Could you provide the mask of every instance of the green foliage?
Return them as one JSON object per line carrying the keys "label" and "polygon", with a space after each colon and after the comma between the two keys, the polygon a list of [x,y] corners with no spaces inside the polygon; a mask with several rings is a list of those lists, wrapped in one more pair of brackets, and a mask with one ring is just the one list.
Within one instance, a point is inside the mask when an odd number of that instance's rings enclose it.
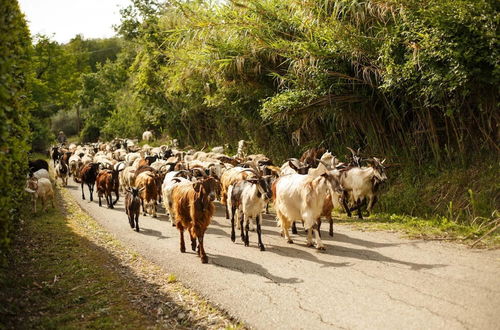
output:
{"label": "green foliage", "polygon": [[69,111],[60,111],[50,119],[51,123],[50,128],[53,134],[57,135],[59,131],[62,131],[68,136],[78,135],[78,118],[76,109],[73,109]]}
{"label": "green foliage", "polygon": [[[27,168],[27,160],[28,145],[30,136],[28,124],[29,112],[29,105],[27,101],[28,93],[26,87],[26,83],[29,67],[29,56],[30,38],[24,17],[20,11],[17,1],[2,1],[0,5],[0,251],[5,251],[9,244],[9,233],[15,220],[18,219],[19,211],[23,197],[23,190],[25,182],[25,175]],[[3,261],[4,253],[0,257]]]}

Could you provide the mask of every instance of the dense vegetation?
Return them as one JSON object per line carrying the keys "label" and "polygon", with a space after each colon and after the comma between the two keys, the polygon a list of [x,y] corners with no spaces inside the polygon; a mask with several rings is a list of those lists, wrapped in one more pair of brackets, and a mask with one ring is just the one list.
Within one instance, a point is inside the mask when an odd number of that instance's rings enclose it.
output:
{"label": "dense vegetation", "polygon": [[[29,106],[27,84],[29,63],[28,52],[30,45],[30,36],[24,18],[19,9],[17,2],[1,2],[0,7],[0,251],[4,251],[9,242],[9,232],[13,222],[18,216],[21,204],[24,185],[24,177],[27,167],[27,153],[29,149],[29,133],[28,124]],[[0,254],[0,259],[4,260]]]}

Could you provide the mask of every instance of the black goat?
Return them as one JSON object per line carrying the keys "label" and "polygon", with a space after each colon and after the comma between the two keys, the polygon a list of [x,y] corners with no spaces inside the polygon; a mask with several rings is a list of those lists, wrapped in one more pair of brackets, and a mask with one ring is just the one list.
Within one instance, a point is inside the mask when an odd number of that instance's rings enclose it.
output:
{"label": "black goat", "polygon": [[141,200],[139,193],[143,191],[145,187],[139,189],[134,187],[126,189],[127,193],[125,197],[125,211],[128,216],[130,226],[138,232],[139,232],[139,216],[140,212]]}

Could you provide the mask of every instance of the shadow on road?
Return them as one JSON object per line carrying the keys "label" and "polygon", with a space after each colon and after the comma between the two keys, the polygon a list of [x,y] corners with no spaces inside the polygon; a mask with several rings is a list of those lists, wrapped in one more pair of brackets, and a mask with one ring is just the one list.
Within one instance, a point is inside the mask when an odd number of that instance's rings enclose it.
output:
{"label": "shadow on road", "polygon": [[[169,237],[167,236],[163,236],[161,232],[159,231],[147,228],[144,228],[140,227],[140,229],[139,233],[144,235],[156,237],[159,239],[165,239]],[[140,226],[140,221],[139,224]]]}
{"label": "shadow on road", "polygon": [[291,284],[298,283],[302,283],[303,280],[296,278],[283,278],[269,273],[266,268],[259,264],[243,259],[236,258],[223,255],[218,255],[210,254],[209,263],[219,267],[222,267],[229,270],[240,272],[246,274],[252,274],[267,278],[274,283],[287,283]]}
{"label": "shadow on road", "polygon": [[348,262],[332,262],[324,260],[321,260],[318,256],[320,253],[312,247],[310,248],[312,252],[307,251],[302,249],[304,247],[297,246],[295,248],[293,244],[289,246],[266,246],[267,250],[268,251],[284,257],[295,258],[308,261],[313,262],[320,264],[322,268],[327,267],[346,267],[352,264]]}
{"label": "shadow on road", "polygon": [[325,244],[326,250],[325,254],[340,257],[354,258],[354,259],[375,261],[399,264],[403,265],[408,266],[413,270],[429,269],[436,268],[445,267],[448,265],[440,264],[423,264],[404,261],[385,256],[380,253],[376,251],[365,249],[360,249],[344,247],[329,245]]}

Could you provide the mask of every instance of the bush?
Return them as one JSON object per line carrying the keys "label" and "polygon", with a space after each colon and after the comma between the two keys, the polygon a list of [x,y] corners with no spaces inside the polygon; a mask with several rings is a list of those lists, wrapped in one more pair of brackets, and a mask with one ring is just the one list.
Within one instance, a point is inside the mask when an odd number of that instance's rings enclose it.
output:
{"label": "bush", "polygon": [[76,109],[73,109],[69,111],[60,111],[51,118],[51,132],[57,135],[59,131],[62,131],[68,136],[78,135],[78,121]]}
{"label": "bush", "polygon": [[[27,156],[29,149],[29,139],[30,135],[28,126],[29,114],[27,100],[26,82],[29,68],[29,59],[30,37],[24,17],[20,11],[17,1],[1,1],[0,6],[0,251],[5,251],[9,244],[9,233],[15,220],[19,218],[19,213],[23,196],[23,191],[27,169]],[[1,253],[0,259],[4,259],[5,255]]]}
{"label": "bush", "polygon": [[80,140],[85,143],[86,142],[97,142],[100,136],[100,127],[91,122],[87,122],[80,134]]}

